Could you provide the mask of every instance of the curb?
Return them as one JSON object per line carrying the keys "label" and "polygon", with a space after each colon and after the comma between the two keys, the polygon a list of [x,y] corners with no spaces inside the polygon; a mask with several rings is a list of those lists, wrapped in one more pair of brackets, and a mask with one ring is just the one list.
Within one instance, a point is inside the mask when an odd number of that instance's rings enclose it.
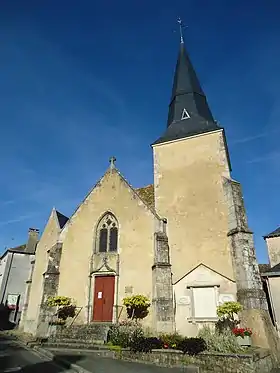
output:
{"label": "curb", "polygon": [[92,373],[87,370],[76,364],[71,363],[68,361],[62,358],[58,358],[56,355],[49,351],[43,348],[38,346],[34,346],[32,349],[39,353],[39,355],[41,355],[50,360],[51,361],[53,361],[59,365],[67,369],[71,369],[79,373]]}
{"label": "curb", "polygon": [[59,358],[54,354],[51,352],[37,345],[29,346],[29,342],[25,342],[18,340],[14,340],[15,343],[28,350],[35,352],[40,357],[45,359],[48,361],[52,361],[56,364],[61,366],[62,367],[67,369],[71,369],[76,372],[79,373],[91,373],[91,372],[87,370],[76,364],[71,363],[65,359]]}

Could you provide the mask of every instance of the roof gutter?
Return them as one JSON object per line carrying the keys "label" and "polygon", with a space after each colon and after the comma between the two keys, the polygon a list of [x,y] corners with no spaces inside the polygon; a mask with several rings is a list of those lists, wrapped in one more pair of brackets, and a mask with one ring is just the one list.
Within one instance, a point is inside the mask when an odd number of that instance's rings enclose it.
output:
{"label": "roof gutter", "polygon": [[260,276],[265,277],[278,277],[276,276],[280,277],[280,272],[265,272],[260,274],[262,275]]}

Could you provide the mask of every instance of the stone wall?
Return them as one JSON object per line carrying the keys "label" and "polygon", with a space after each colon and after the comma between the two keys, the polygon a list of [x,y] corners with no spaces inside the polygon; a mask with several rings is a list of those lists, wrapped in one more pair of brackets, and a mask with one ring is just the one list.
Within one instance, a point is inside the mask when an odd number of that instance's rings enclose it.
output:
{"label": "stone wall", "polygon": [[236,283],[237,287],[237,298],[244,308],[245,309],[262,309],[267,310],[266,296],[263,289],[254,247],[253,234],[248,227],[247,217],[244,204],[241,186],[239,183],[230,179],[224,178],[224,187],[226,200],[228,205],[229,219],[229,230],[228,234],[229,240],[235,272]]}
{"label": "stone wall", "polygon": [[155,350],[151,353],[136,353],[126,350],[115,353],[115,358],[121,358],[125,360],[142,362],[161,366],[172,367],[178,367],[186,369],[193,367],[190,371],[202,373],[263,373],[270,372],[274,367],[274,360],[268,351],[259,349],[249,354],[235,354],[213,353],[202,353],[194,357],[186,355],[179,351],[161,350]]}
{"label": "stone wall", "polygon": [[43,285],[43,294],[39,314],[39,319],[37,333],[37,337],[46,337],[49,332],[49,321],[51,321],[56,309],[48,307],[46,302],[49,297],[58,295],[57,293],[59,282],[59,274],[60,276],[59,268],[61,257],[62,247],[62,243],[56,243],[49,251],[49,256],[47,270],[43,275],[44,276]]}
{"label": "stone wall", "polygon": [[153,327],[155,331],[162,333],[172,333],[174,330],[174,323],[175,319],[173,303],[173,295],[172,278],[169,251],[168,238],[166,234],[166,221],[162,221],[162,232],[155,232],[155,241],[154,264],[152,268],[153,292],[153,297],[152,301],[153,309]]}
{"label": "stone wall", "polygon": [[252,341],[254,345],[264,348],[269,348],[275,356],[280,356],[280,340],[272,324],[268,311],[268,306],[262,284],[255,251],[253,239],[253,233],[249,230],[247,220],[241,187],[239,183],[230,179],[224,178],[224,186],[225,196],[229,210],[229,230],[228,234],[232,255],[235,272],[237,291],[237,300],[243,305],[243,310],[240,314],[241,326],[248,327],[253,330]]}
{"label": "stone wall", "polygon": [[82,341],[86,343],[92,343],[101,341],[106,342],[107,340],[107,336],[111,323],[94,323],[92,324],[78,325],[74,325],[67,327],[62,327],[56,326],[56,335],[51,338],[58,342],[64,340],[73,341],[77,342],[78,341]]}

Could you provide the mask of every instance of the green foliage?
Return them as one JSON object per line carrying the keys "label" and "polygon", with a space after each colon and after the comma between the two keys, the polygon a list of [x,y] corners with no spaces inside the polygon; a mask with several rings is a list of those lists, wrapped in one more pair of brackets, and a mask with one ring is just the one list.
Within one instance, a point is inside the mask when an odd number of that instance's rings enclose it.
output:
{"label": "green foliage", "polygon": [[232,353],[237,353],[245,351],[238,343],[235,336],[231,330],[224,330],[221,334],[217,330],[213,330],[205,326],[199,330],[198,336],[204,339],[206,343],[207,347],[207,351],[211,352]]}
{"label": "green foliage", "polygon": [[242,307],[240,303],[239,302],[235,302],[231,301],[233,302],[226,302],[222,304],[223,305],[217,307],[217,315],[221,318],[225,318],[234,319],[234,316],[238,314],[241,310],[242,312]]}
{"label": "green foliage", "polygon": [[206,350],[207,349],[207,345],[205,341],[202,337],[198,337],[196,338],[190,337],[192,338],[185,338],[181,341],[179,345],[179,349],[185,354],[187,354],[191,356],[194,356]]}
{"label": "green foliage", "polygon": [[164,334],[159,337],[150,336],[146,337],[142,328],[136,321],[128,320],[111,326],[108,334],[107,343],[112,349],[117,350],[117,345],[120,348],[125,348],[129,347],[132,352],[150,352],[154,349],[175,349],[181,350],[184,354],[195,355],[205,350],[206,348],[206,344],[203,338],[185,338],[177,334]]}
{"label": "green foliage", "polygon": [[226,330],[231,330],[234,328],[236,328],[239,323],[239,322],[236,318],[237,314],[242,310],[242,307],[240,303],[236,302],[226,302],[220,306],[217,307],[217,315],[218,315],[220,319],[219,320],[216,324],[216,328],[219,333],[221,333]]}
{"label": "green foliage", "polygon": [[130,321],[124,321],[118,324],[116,324],[112,325],[108,333],[108,343],[115,346],[119,346],[125,348],[130,346],[132,340],[137,337],[141,337],[145,336],[143,330],[139,324],[134,321],[128,320]]}
{"label": "green foliage", "polygon": [[51,324],[56,325],[64,325],[69,317],[71,318],[75,317],[76,311],[76,306],[72,304],[72,299],[68,297],[64,296],[52,296],[47,299],[47,305],[50,307],[58,307],[57,311],[55,316],[57,316],[57,320],[53,320],[52,319]]}
{"label": "green foliage", "polygon": [[71,304],[72,301],[71,298],[64,296],[50,296],[47,300],[47,305],[50,307],[54,307],[59,306],[57,307],[66,306],[72,305]]}
{"label": "green foliage", "polygon": [[59,308],[57,312],[57,315],[59,319],[64,320],[66,321],[68,317],[72,318],[75,317],[76,311],[76,306],[72,305],[67,305],[69,306],[64,306]]}
{"label": "green foliage", "polygon": [[127,313],[129,319],[143,319],[147,316],[149,312],[150,302],[148,298],[146,296],[142,295],[132,295],[134,296],[127,297],[123,299],[123,303],[126,307]]}
{"label": "green foliage", "polygon": [[160,339],[156,337],[151,337],[137,336],[132,339],[130,346],[131,351],[136,352],[144,352],[149,353],[147,352],[152,352],[153,349],[162,349],[163,347],[163,343]]}
{"label": "green foliage", "polygon": [[164,348],[177,349],[178,349],[180,344],[184,338],[184,337],[176,333],[172,333],[174,334],[160,334],[159,338],[161,339],[164,345]]}

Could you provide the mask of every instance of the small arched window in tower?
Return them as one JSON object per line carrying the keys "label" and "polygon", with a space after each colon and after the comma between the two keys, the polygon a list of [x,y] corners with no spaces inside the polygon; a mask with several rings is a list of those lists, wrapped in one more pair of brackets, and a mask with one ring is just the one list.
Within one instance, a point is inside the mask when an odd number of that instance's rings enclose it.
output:
{"label": "small arched window in tower", "polygon": [[102,218],[100,222],[97,230],[98,236],[98,251],[101,252],[116,252],[118,249],[118,224],[116,218],[110,213],[108,213]]}

